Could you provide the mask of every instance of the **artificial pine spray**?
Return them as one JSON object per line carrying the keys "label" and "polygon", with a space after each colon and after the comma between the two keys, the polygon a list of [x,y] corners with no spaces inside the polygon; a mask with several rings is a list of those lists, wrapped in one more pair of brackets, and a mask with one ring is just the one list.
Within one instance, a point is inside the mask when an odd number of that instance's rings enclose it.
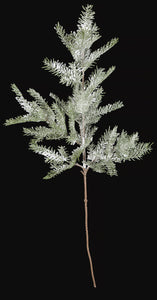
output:
{"label": "artificial pine spray", "polygon": [[[16,99],[26,112],[24,115],[6,120],[5,125],[9,125],[30,122],[45,122],[45,127],[41,124],[40,126],[23,128],[24,134],[32,137],[29,147],[34,152],[44,156],[45,160],[50,166],[50,171],[43,179],[50,179],[64,171],[76,166],[81,169],[84,182],[84,197],[85,219],[86,245],[89,261],[93,285],[96,289],[96,283],[93,265],[89,247],[88,220],[87,191],[87,174],[90,169],[99,173],[105,173],[111,176],[117,176],[116,163],[120,163],[129,160],[139,159],[151,151],[151,143],[139,143],[139,137],[137,132],[129,136],[125,130],[119,133],[117,126],[105,130],[103,135],[99,139],[97,143],[94,143],[94,135],[98,128],[96,125],[102,116],[115,110],[122,108],[123,104],[120,100],[110,104],[102,105],[102,99],[104,95],[103,89],[101,85],[104,80],[115,70],[115,66],[111,66],[107,71],[103,68],[98,68],[96,65],[98,58],[113,47],[118,42],[118,38],[114,38],[99,49],[92,51],[91,46],[100,38],[99,29],[94,22],[94,13],[92,4],[83,7],[78,22],[76,31],[67,34],[62,26],[57,22],[55,29],[61,41],[71,53],[73,59],[68,65],[58,60],[44,58],[44,68],[60,78],[60,83],[64,84],[72,87],[72,93],[63,100],[53,93],[49,93],[53,103],[49,105],[38,92],[33,89],[29,89],[28,92],[34,99],[33,101],[27,101],[23,96],[21,92],[15,84],[12,84],[12,89],[16,95]],[[62,140],[64,144],[56,149],[42,145],[43,140]],[[95,68],[86,80],[85,73],[90,68]],[[70,153],[69,144],[74,147]],[[68,124],[65,120],[68,119]]]}

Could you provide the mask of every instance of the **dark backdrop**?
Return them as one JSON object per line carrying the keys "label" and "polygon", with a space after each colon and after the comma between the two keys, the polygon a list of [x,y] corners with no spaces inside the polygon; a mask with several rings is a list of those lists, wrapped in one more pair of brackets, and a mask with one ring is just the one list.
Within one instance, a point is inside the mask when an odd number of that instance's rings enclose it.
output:
{"label": "dark backdrop", "polygon": [[[102,38],[93,45],[93,49],[97,49],[113,37],[119,37],[119,43],[99,59],[98,65],[107,68],[112,65],[117,65],[116,71],[102,84],[106,93],[103,104],[120,100],[124,102],[124,108],[107,115],[100,123],[99,135],[109,126],[118,125],[120,131],[123,127],[128,133],[139,132],[141,141],[155,142],[155,122],[154,113],[156,106],[154,94],[155,89],[154,78],[154,40],[155,32],[154,7],[146,2],[141,4],[130,2],[120,3],[100,1],[68,1],[54,2],[48,2],[12,4],[4,9],[6,17],[2,27],[3,31],[2,64],[4,70],[1,81],[4,94],[1,102],[3,114],[2,123],[8,118],[23,113],[10,89],[10,84],[14,82],[26,94],[26,90],[30,87],[35,89],[48,99],[49,92],[53,92],[65,99],[71,93],[71,89],[60,85],[58,79],[42,69],[42,62],[45,57],[54,58],[66,62],[71,60],[70,54],[60,41],[53,28],[58,19],[67,31],[75,30],[82,4],[93,3],[96,14],[96,22],[99,27]],[[83,178],[78,168],[74,168],[49,181],[41,180],[48,170],[43,158],[28,150],[29,138],[23,137],[21,124],[9,127],[2,127],[2,193],[2,231],[4,235],[4,260],[5,266],[4,277],[14,289],[18,290],[19,285],[26,291],[31,287],[38,291],[42,288],[48,290],[61,287],[79,289],[92,287],[88,260],[85,247],[84,212],[83,204]],[[111,178],[104,174],[99,174],[89,171],[88,176],[88,193],[90,246],[93,259],[96,279],[98,287],[112,293],[123,294],[125,289],[129,294],[137,288],[139,293],[154,286],[154,278],[152,274],[155,262],[155,248],[154,239],[156,222],[155,215],[155,159],[156,145],[154,144],[152,154],[146,156],[140,161],[130,162],[117,166],[119,176]]]}

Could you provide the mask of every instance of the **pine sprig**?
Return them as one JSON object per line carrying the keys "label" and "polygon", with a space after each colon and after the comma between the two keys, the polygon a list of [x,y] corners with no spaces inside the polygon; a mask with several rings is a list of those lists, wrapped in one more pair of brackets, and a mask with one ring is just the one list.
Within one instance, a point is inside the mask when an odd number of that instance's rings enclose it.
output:
{"label": "pine sprig", "polygon": [[[109,41],[103,46],[93,52],[90,46],[101,37],[98,26],[94,23],[94,17],[95,13],[92,5],[87,5],[82,11],[77,24],[77,30],[66,34],[66,32],[59,22],[55,25],[55,29],[61,41],[67,48],[73,57],[73,61],[66,64],[57,60],[45,58],[43,68],[59,78],[61,83],[72,88],[72,95],[68,97],[66,101],[62,100],[51,91],[50,95],[53,101],[51,105],[38,92],[31,88],[27,92],[33,99],[33,101],[26,100],[16,85],[12,83],[11,87],[16,96],[15,98],[22,108],[25,110],[26,114],[5,121],[5,125],[10,125],[29,122],[45,122],[45,125],[28,128],[23,128],[24,134],[31,137],[30,149],[44,157],[46,162],[50,165],[50,172],[45,178],[51,178],[70,168],[79,163],[82,154],[82,168],[86,167],[92,169],[97,172],[104,172],[112,176],[117,175],[116,164],[128,160],[141,159],[143,156],[151,151],[151,144],[139,142],[138,133],[130,135],[124,130],[120,133],[117,132],[117,126],[111,129],[106,130],[103,135],[98,141],[97,145],[94,144],[94,135],[98,128],[96,125],[102,116],[106,114],[121,108],[125,105],[120,101],[117,101],[112,104],[101,105],[104,92],[101,85],[112,73],[115,69],[115,66],[110,67],[107,71],[103,68],[96,67],[86,80],[85,71],[94,66],[97,60],[105,53],[118,43],[118,38],[114,38]],[[74,147],[71,153],[68,153],[64,147],[59,147],[56,152],[52,147],[48,147],[39,144],[44,140],[62,140]]]}
{"label": "pine sprig", "polygon": [[[54,59],[45,58],[43,68],[59,78],[60,83],[72,87],[72,93],[66,99],[66,101],[60,99],[54,92],[49,93],[52,100],[51,106],[38,92],[31,88],[27,91],[34,100],[30,101],[26,100],[15,84],[12,84],[12,89],[16,96],[15,98],[27,114],[6,120],[5,125],[9,125],[30,122],[43,122],[46,124],[28,128],[23,128],[24,134],[31,137],[29,149],[38,154],[44,157],[45,162],[49,164],[50,170],[44,179],[50,179],[75,166],[80,168],[83,175],[84,187],[85,229],[86,235],[86,246],[89,259],[93,285],[96,289],[96,284],[92,260],[89,247],[88,220],[87,173],[89,169],[99,173],[105,173],[111,176],[117,176],[118,172],[116,167],[118,163],[129,161],[141,158],[152,150],[152,144],[139,142],[139,136],[137,132],[130,135],[124,130],[118,133],[118,125],[107,129],[95,144],[95,134],[98,128],[98,122],[102,116],[106,114],[121,108],[125,105],[119,100],[111,104],[102,105],[102,100],[104,93],[102,86],[103,81],[107,79],[115,69],[115,66],[111,66],[107,71],[103,68],[96,67],[88,77],[86,71],[90,68],[94,66],[98,59],[102,55],[112,48],[118,42],[118,38],[114,38],[98,49],[93,52],[91,48],[94,42],[100,39],[99,28],[94,22],[94,15],[93,6],[88,4],[82,11],[77,24],[77,30],[68,34],[59,22],[56,24],[55,29],[61,41],[71,53],[73,60],[67,64]],[[40,144],[46,140],[61,140],[67,144],[67,148],[63,145],[56,148]]]}
{"label": "pine sprig", "polygon": [[101,116],[110,112],[114,111],[123,107],[124,107],[124,106],[123,102],[119,101],[116,102],[112,103],[114,104],[107,104],[106,106],[102,107],[99,108],[99,113]]}
{"label": "pine sprig", "polygon": [[102,68],[96,68],[92,74],[90,75],[87,85],[86,92],[90,94],[91,93],[112,73],[115,69],[115,66],[113,66],[109,68],[108,71],[104,72],[106,71]]}
{"label": "pine sprig", "polygon": [[50,162],[48,163],[54,162],[58,164],[61,164],[68,161],[68,156],[66,151],[63,147],[58,149],[60,151],[56,152],[52,147],[48,147],[41,145],[37,144],[33,139],[30,144],[29,148],[34,151],[34,152],[44,156],[45,160],[45,162]]}
{"label": "pine sprig", "polygon": [[33,109],[33,105],[26,100],[23,96],[21,92],[15,84],[12,84],[11,86],[12,90],[16,95],[16,99],[21,106],[27,113],[31,113]]}
{"label": "pine sprig", "polygon": [[85,71],[89,68],[93,67],[98,59],[115,45],[118,43],[119,39],[118,38],[115,38],[111,39],[111,41],[107,42],[107,44],[92,52],[93,53],[88,53],[88,56],[85,57],[84,67],[84,71]]}
{"label": "pine sprig", "polygon": [[117,125],[112,129],[106,130],[102,137],[98,141],[97,145],[91,144],[88,148],[87,164],[95,171],[109,174],[110,176],[117,175],[116,164],[114,163],[119,163],[124,162],[127,160],[131,160],[140,159],[146,154],[151,152],[152,148],[152,143],[140,143],[138,133],[133,133],[135,134],[130,135],[124,130],[120,133],[117,132]]}
{"label": "pine sprig", "polygon": [[47,59],[49,58],[45,58],[44,61],[44,69],[49,71],[60,78],[60,83],[64,84],[67,86],[72,86],[78,82],[79,81],[81,81],[81,70],[78,69],[76,65],[76,63],[69,63],[69,65],[67,68],[66,64],[62,63],[58,61],[52,60]]}
{"label": "pine sprig", "polygon": [[63,25],[62,27],[59,22],[55,25],[54,30],[55,28],[56,32],[61,40],[61,41],[67,48],[71,53],[73,45],[75,38],[75,33],[72,32],[69,34],[66,33],[64,27],[63,29]]}

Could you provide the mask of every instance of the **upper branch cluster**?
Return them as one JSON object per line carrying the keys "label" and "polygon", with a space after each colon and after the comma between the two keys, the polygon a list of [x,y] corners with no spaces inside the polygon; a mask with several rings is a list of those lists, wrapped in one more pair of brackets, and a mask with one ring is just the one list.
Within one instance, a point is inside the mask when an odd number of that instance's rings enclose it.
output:
{"label": "upper branch cluster", "polygon": [[[148,143],[139,143],[137,133],[130,136],[123,130],[121,134],[117,132],[117,125],[112,129],[108,129],[95,146],[93,142],[94,135],[97,129],[95,125],[103,115],[123,107],[123,103],[119,101],[104,106],[100,106],[104,93],[101,85],[104,80],[108,78],[115,69],[114,65],[107,70],[96,67],[87,80],[85,80],[85,73],[87,69],[93,67],[98,59],[118,42],[118,38],[113,38],[102,47],[92,52],[91,47],[100,37],[99,29],[94,22],[94,12],[91,5],[87,5],[83,10],[78,21],[77,28],[75,32],[66,33],[63,27],[58,22],[55,27],[57,33],[62,42],[71,53],[73,60],[68,65],[58,60],[44,58],[44,68],[60,78],[60,83],[64,84],[72,87],[72,95],[67,98],[67,101],[60,100],[59,97],[52,93],[49,94],[54,101],[50,107],[44,98],[37,92],[33,89],[29,89],[28,92],[34,99],[34,101],[29,101],[25,99],[19,89],[13,83],[12,88],[16,95],[16,99],[21,106],[26,111],[25,115],[6,120],[5,125],[9,125],[28,122],[45,122],[47,126],[39,126],[28,128],[24,128],[24,134],[32,137],[30,144],[30,149],[39,154],[43,155],[45,159],[50,165],[51,170],[45,178],[46,179],[53,177],[77,164],[78,160],[83,153],[82,167],[91,168],[95,171],[100,172],[105,172],[111,175],[117,175],[116,164],[126,160],[139,159],[151,150],[151,145]],[[65,147],[58,147],[57,151],[38,144],[45,139],[49,140],[58,139],[64,139],[68,143],[76,146],[70,155]],[[67,127],[66,118],[68,118],[68,129]],[[85,155],[87,149],[88,156]]]}

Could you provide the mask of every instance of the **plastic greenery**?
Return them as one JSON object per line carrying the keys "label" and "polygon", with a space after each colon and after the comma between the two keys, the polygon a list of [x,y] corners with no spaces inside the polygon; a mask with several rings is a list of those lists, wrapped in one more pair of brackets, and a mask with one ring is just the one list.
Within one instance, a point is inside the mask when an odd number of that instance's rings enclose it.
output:
{"label": "plastic greenery", "polygon": [[[91,169],[96,172],[105,173],[111,176],[117,175],[116,163],[120,163],[129,160],[141,159],[143,156],[151,151],[151,143],[140,143],[138,133],[128,135],[126,131],[118,132],[117,126],[107,129],[95,145],[94,140],[94,134],[98,128],[96,125],[102,116],[113,111],[123,107],[123,103],[119,100],[112,104],[102,105],[102,100],[104,93],[101,83],[108,78],[115,69],[115,66],[111,66],[108,70],[96,66],[97,60],[105,53],[118,43],[118,38],[114,38],[99,49],[92,51],[91,46],[100,38],[99,29],[94,22],[94,13],[92,4],[82,8],[83,9],[78,21],[77,28],[75,32],[66,33],[63,27],[57,22],[55,29],[61,41],[71,53],[73,60],[68,65],[58,60],[44,58],[44,69],[59,77],[61,83],[72,88],[72,94],[64,101],[60,99],[57,95],[50,93],[53,102],[50,107],[44,98],[34,89],[29,89],[28,92],[34,100],[30,102],[24,98],[21,92],[15,84],[12,84],[12,90],[16,95],[16,99],[27,114],[6,120],[5,125],[10,125],[29,122],[45,122],[45,126],[39,126],[28,128],[24,128],[24,134],[32,137],[29,146],[30,149],[44,157],[45,161],[50,167],[50,171],[43,179],[50,179],[64,171],[75,166],[80,167],[84,180],[85,221],[87,249],[90,265],[92,278],[94,288],[96,285],[92,261],[89,249],[88,224],[87,197],[87,183],[86,178],[88,170]],[[45,140],[63,140],[63,145],[56,150],[51,147],[46,147],[40,143]],[[94,67],[94,71],[90,74],[88,79],[85,80],[85,70]],[[65,143],[72,145],[73,149],[71,153],[65,146]],[[68,124],[64,119],[68,118]]]}

